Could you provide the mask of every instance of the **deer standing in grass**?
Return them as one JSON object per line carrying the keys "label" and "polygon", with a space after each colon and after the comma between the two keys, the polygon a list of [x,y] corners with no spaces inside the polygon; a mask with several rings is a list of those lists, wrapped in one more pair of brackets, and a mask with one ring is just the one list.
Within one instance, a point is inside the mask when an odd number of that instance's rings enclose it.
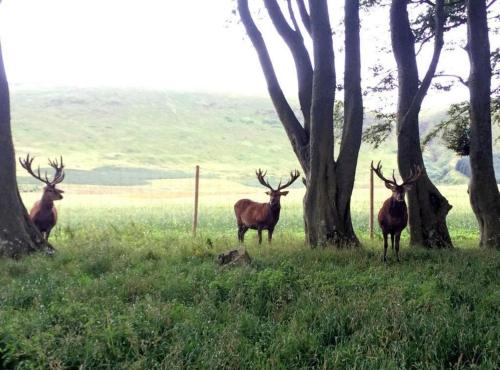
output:
{"label": "deer standing in grass", "polygon": [[270,190],[265,193],[271,197],[269,203],[260,203],[247,199],[242,199],[236,202],[234,206],[235,214],[237,219],[238,231],[238,240],[243,244],[245,232],[249,229],[253,229],[258,231],[259,244],[262,244],[262,230],[268,230],[268,242],[271,243],[274,229],[279,219],[281,207],[280,204],[280,198],[287,195],[289,191],[281,191],[296,181],[300,174],[297,170],[290,173],[290,180],[281,186],[281,180],[276,190],[273,188],[265,178],[267,172],[263,173],[260,168],[256,173],[257,178],[261,184]]}
{"label": "deer standing in grass", "polygon": [[400,234],[407,225],[408,217],[407,207],[405,201],[405,193],[410,190],[413,183],[417,181],[423,172],[421,168],[417,166],[414,171],[410,171],[410,176],[401,184],[397,184],[393,170],[392,181],[383,176],[381,162],[379,161],[376,168],[373,165],[373,160],[370,167],[383,182],[388,189],[392,191],[392,196],[385,201],[378,214],[378,221],[383,233],[384,241],[384,251],[383,260],[387,263],[388,233],[391,237],[391,246],[393,250],[395,249],[397,261],[399,261]]}
{"label": "deer standing in grass", "polygon": [[57,222],[57,211],[54,205],[54,201],[63,199],[62,193],[64,193],[63,190],[56,188],[56,185],[62,182],[65,176],[64,171],[64,166],[62,156],[60,159],[60,163],[56,160],[49,160],[49,164],[55,171],[54,178],[50,181],[46,171],[44,177],[41,176],[39,166],[36,173],[32,169],[32,165],[34,158],[28,154],[25,159],[19,158],[19,162],[24,169],[36,179],[46,184],[43,190],[42,198],[34,204],[30,212],[30,218],[46,240],[48,240],[51,231]]}

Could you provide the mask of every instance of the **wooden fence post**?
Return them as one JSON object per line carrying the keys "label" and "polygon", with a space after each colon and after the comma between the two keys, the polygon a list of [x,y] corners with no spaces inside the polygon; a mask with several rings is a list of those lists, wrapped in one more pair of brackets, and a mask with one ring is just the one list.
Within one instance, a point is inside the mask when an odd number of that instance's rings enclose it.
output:
{"label": "wooden fence post", "polygon": [[374,235],[374,173],[372,168],[370,166],[370,216],[369,221],[370,239],[373,239]]}
{"label": "wooden fence post", "polygon": [[195,171],[195,192],[194,205],[193,226],[192,228],[193,236],[196,236],[197,226],[198,222],[198,218],[199,188],[199,177],[200,169],[199,165],[197,165]]}

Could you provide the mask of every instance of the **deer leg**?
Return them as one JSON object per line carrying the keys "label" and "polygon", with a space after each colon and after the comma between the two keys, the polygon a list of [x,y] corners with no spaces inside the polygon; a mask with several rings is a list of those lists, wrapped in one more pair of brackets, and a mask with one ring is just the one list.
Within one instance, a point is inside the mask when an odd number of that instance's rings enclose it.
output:
{"label": "deer leg", "polygon": [[244,241],[244,236],[246,232],[249,229],[244,225],[239,225],[238,228],[238,238],[241,243],[245,242]]}
{"label": "deer leg", "polygon": [[384,240],[384,248],[383,261],[386,262],[387,262],[387,252],[388,244],[387,233],[385,233],[383,234]]}
{"label": "deer leg", "polygon": [[52,230],[47,230],[49,231],[46,231],[45,235],[45,239],[48,241],[51,231]]}
{"label": "deer leg", "polygon": [[391,235],[391,248],[393,252],[394,250],[394,246],[395,236],[392,232],[390,235]]}
{"label": "deer leg", "polygon": [[272,237],[274,229],[270,228],[269,230],[268,228],[268,242],[270,245],[272,241]]}
{"label": "deer leg", "polygon": [[238,225],[238,231],[237,233],[238,237],[238,241],[240,242],[244,241],[242,239],[242,225]]}
{"label": "deer leg", "polygon": [[396,256],[398,263],[400,260],[399,256],[400,240],[400,234],[399,232],[396,236],[395,245]]}
{"label": "deer leg", "polygon": [[257,232],[258,231],[259,246],[261,243],[262,245],[262,229],[260,228],[258,228]]}

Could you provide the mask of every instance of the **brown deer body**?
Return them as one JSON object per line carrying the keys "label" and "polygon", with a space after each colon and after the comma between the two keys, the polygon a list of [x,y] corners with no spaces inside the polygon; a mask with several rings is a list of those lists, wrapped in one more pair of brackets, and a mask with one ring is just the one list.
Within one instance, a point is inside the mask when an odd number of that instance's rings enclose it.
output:
{"label": "brown deer body", "polygon": [[291,178],[287,183],[283,185],[279,184],[277,189],[272,188],[269,183],[265,178],[266,173],[259,169],[256,173],[259,182],[271,190],[266,192],[270,197],[269,203],[260,203],[247,199],[242,199],[236,202],[234,207],[238,228],[238,238],[239,242],[243,243],[245,233],[250,229],[257,230],[260,245],[262,242],[262,230],[268,230],[268,242],[271,243],[274,229],[279,220],[281,207],[280,204],[280,198],[287,195],[289,191],[281,191],[285,188],[291,185],[300,175],[299,171],[295,171],[290,174]]}
{"label": "brown deer body", "polygon": [[399,255],[400,239],[401,233],[407,225],[408,221],[408,213],[405,201],[405,195],[407,191],[411,189],[411,185],[418,180],[423,171],[417,166],[415,172],[411,171],[409,178],[405,180],[402,184],[398,184],[395,178],[393,170],[392,180],[387,179],[383,176],[380,162],[374,167],[372,162],[371,167],[380,179],[384,181],[386,187],[392,191],[392,196],[385,200],[378,214],[378,221],[384,237],[384,251],[383,260],[387,263],[388,234],[391,238],[391,246],[393,250],[395,249],[397,261],[399,261]]}
{"label": "brown deer body", "polygon": [[19,159],[21,166],[36,179],[46,184],[43,190],[42,198],[34,204],[30,212],[30,218],[46,240],[49,238],[51,231],[57,222],[57,211],[54,205],[54,201],[63,199],[62,193],[64,193],[63,190],[56,188],[56,185],[63,181],[65,175],[63,170],[64,168],[62,157],[60,163],[57,160],[53,161],[49,160],[49,165],[56,170],[53,180],[49,180],[47,174],[42,178],[39,167],[36,174],[31,168],[34,158],[30,158],[29,153],[25,159]]}

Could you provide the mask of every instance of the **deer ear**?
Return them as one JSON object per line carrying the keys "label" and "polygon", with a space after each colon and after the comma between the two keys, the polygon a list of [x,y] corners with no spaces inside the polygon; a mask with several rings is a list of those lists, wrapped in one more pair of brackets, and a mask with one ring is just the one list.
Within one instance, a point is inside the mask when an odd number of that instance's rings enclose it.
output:
{"label": "deer ear", "polygon": [[394,187],[390,184],[386,182],[385,183],[386,188],[390,189],[388,190],[393,190]]}
{"label": "deer ear", "polygon": [[285,191],[281,192],[282,197],[283,196],[286,196],[289,192],[290,191]]}

